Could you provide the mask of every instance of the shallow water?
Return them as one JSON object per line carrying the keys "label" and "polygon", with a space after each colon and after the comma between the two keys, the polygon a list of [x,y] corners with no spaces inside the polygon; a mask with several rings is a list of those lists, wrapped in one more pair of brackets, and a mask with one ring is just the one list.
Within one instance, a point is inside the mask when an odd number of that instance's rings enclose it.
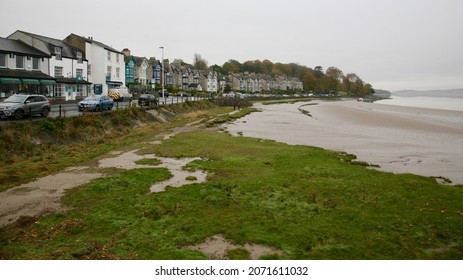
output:
{"label": "shallow water", "polygon": [[412,97],[405,97],[392,95],[390,99],[386,99],[377,101],[376,103],[381,104],[393,105],[414,107],[423,108],[450,110],[463,111],[463,98],[451,97],[426,97],[422,96]]}

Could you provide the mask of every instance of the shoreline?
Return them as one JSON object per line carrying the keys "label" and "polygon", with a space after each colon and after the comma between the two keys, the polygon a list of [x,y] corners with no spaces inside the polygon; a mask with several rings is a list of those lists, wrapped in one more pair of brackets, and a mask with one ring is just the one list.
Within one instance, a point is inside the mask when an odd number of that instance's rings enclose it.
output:
{"label": "shoreline", "polygon": [[391,94],[390,98],[375,101],[375,103],[380,104],[400,106],[419,108],[433,109],[444,110],[459,111],[463,111],[463,97],[432,96],[411,96],[409,97]]}
{"label": "shoreline", "polygon": [[[463,126],[463,111],[421,108],[361,102],[348,100],[346,101],[320,102],[316,105],[303,103],[270,105],[255,104],[262,112],[249,115],[227,126],[228,131],[234,135],[269,139],[290,144],[315,146],[331,150],[342,151],[356,155],[358,160],[381,166],[378,170],[395,173],[410,173],[430,177],[442,177],[450,179],[453,184],[463,184]],[[298,111],[302,107],[308,114]]]}

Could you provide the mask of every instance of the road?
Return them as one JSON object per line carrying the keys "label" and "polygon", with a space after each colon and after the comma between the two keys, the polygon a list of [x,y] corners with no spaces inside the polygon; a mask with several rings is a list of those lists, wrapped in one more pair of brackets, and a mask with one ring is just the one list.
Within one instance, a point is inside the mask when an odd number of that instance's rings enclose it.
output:
{"label": "road", "polygon": [[[55,118],[60,116],[63,117],[73,117],[82,115],[83,113],[78,111],[78,103],[68,103],[66,104],[55,104],[51,106],[51,110],[48,117]],[[175,96],[173,97],[168,97],[163,99],[159,98],[159,105],[168,104],[172,104],[181,103],[187,101],[188,99]],[[129,101],[125,101],[123,102],[115,102],[114,105],[113,110],[123,109],[129,107]],[[23,120],[31,120],[38,121],[44,118],[38,115],[31,116],[25,116]],[[12,119],[2,119],[0,122],[0,126],[12,121],[17,122],[16,120]],[[137,106],[137,100],[133,100],[131,104]],[[198,100],[195,98],[189,97],[190,102],[192,100]]]}
{"label": "road", "polygon": [[[77,103],[73,103],[71,104],[52,105],[49,117],[56,117],[61,116],[66,117],[70,117],[82,115],[82,112],[78,111]],[[160,105],[167,104],[173,104],[185,102],[187,98],[168,97],[163,99],[161,98],[159,99]],[[123,109],[129,107],[129,101],[124,101],[122,102],[115,102],[114,105],[113,110]],[[137,106],[137,100],[133,100],[131,104]]]}
{"label": "road", "polygon": [[[49,117],[60,117],[58,116],[67,117],[72,117],[82,115],[83,113],[78,111],[78,107],[77,103],[74,103],[70,104],[51,105],[51,110],[49,114]],[[128,107],[129,103],[130,102],[115,102],[114,105],[113,110],[122,109]]]}

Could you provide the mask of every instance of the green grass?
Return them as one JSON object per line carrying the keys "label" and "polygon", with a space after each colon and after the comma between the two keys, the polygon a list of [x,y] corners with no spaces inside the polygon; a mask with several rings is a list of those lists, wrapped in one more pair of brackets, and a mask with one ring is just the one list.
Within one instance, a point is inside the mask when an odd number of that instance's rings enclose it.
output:
{"label": "green grass", "polygon": [[211,127],[218,124],[221,124],[229,122],[234,121],[247,115],[254,112],[259,112],[259,110],[254,108],[244,108],[232,114],[229,114],[221,115],[207,122],[206,125],[207,127]]}
{"label": "green grass", "polygon": [[143,158],[145,159],[141,159],[134,162],[137,164],[144,165],[149,165],[154,166],[159,165],[163,162],[162,161],[156,158]]}
{"label": "green grass", "polygon": [[234,248],[236,249],[231,249],[227,251],[227,257],[232,260],[247,260],[251,259],[249,251],[243,248]]}
{"label": "green grass", "polygon": [[49,118],[36,122],[23,122],[7,124],[0,126],[0,186],[0,192],[17,185],[29,182],[37,178],[48,175],[73,165],[77,165],[108,153],[114,149],[129,148],[155,135],[196,120],[208,118],[230,111],[232,108],[219,107],[213,103],[205,101],[183,103],[165,106],[156,110],[169,122],[163,123],[145,110],[133,107],[103,114],[97,114],[89,113],[82,116],[70,118]]}
{"label": "green grass", "polygon": [[[211,236],[221,234],[235,244],[253,243],[275,247],[284,253],[278,258],[295,259],[463,259],[463,189],[459,186],[445,186],[436,184],[434,179],[413,175],[396,175],[367,169],[347,162],[352,156],[312,147],[288,145],[266,140],[242,137],[233,137],[225,133],[199,131],[179,134],[158,145],[145,146],[143,152],[168,157],[202,157],[190,164],[189,168],[199,168],[208,171],[208,181],[179,188],[170,188],[160,193],[149,193],[149,186],[171,176],[165,168],[143,168],[121,172],[68,191],[62,202],[71,209],[65,213],[55,214],[0,229],[0,257],[7,259],[207,259],[205,255],[198,251],[183,249],[188,245],[199,243]],[[248,258],[245,252],[233,251],[228,253],[234,258]]]}

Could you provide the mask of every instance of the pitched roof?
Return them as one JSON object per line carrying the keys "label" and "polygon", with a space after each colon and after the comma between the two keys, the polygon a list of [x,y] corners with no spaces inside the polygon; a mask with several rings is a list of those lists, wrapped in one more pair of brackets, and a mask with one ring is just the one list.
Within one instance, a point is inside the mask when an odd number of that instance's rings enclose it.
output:
{"label": "pitched roof", "polygon": [[55,80],[55,78],[48,75],[42,72],[38,71],[30,71],[18,69],[6,69],[0,68],[0,77],[23,78],[46,79],[47,80]]}
{"label": "pitched roof", "polygon": [[50,57],[49,55],[42,52],[18,40],[14,40],[0,37],[0,52],[7,53],[15,53],[19,54],[35,56],[40,57]]}
{"label": "pitched roof", "polygon": [[98,41],[92,39],[94,38],[92,37],[87,38],[79,35],[77,35],[72,33],[71,35],[73,35],[82,39],[80,40],[84,40],[89,43],[98,45],[99,46],[103,48],[112,52],[118,53],[123,55],[123,53],[122,52],[115,49]]}
{"label": "pitched roof", "polygon": [[63,40],[48,37],[23,31],[19,30],[15,32],[17,32],[22,33],[26,35],[41,41],[45,44],[50,54],[55,55],[55,46],[60,47],[61,49],[61,55],[64,57],[77,59],[77,51],[81,51],[77,49],[76,49],[62,41]]}
{"label": "pitched roof", "polygon": [[147,57],[143,57],[133,56],[133,57],[135,60],[137,64],[137,66],[141,66],[141,65],[143,62],[145,60],[149,62],[146,58]]}

